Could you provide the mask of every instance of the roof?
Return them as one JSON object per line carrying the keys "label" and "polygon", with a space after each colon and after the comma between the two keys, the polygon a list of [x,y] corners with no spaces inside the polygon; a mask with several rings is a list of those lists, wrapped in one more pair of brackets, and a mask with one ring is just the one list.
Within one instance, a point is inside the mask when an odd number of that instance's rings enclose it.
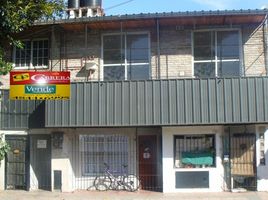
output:
{"label": "roof", "polygon": [[153,13],[147,13],[119,15],[106,16],[86,17],[70,19],[71,18],[63,18],[51,20],[42,20],[35,22],[35,25],[49,25],[58,24],[63,26],[84,24],[88,24],[89,28],[96,29],[103,29],[120,28],[120,23],[127,22],[124,27],[131,28],[143,27],[148,26],[152,26],[156,24],[157,19],[160,25],[207,25],[212,24],[223,25],[228,24],[236,25],[234,24],[253,23],[259,23],[264,20],[268,13],[267,9],[260,10],[259,8],[255,10],[228,10],[206,11],[187,11],[183,12]]}

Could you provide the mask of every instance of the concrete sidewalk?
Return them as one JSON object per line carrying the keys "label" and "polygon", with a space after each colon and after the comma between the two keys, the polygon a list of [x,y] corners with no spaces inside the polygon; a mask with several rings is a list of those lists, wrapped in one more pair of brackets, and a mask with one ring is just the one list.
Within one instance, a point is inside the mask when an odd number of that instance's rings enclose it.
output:
{"label": "concrete sidewalk", "polygon": [[43,191],[25,192],[27,191],[0,191],[0,200],[268,200],[268,192],[255,192],[233,193],[226,192],[218,193],[186,193],[166,194],[154,192],[141,191],[132,193],[131,192],[113,191],[104,192],[90,191],[79,191],[72,193],[49,192]]}

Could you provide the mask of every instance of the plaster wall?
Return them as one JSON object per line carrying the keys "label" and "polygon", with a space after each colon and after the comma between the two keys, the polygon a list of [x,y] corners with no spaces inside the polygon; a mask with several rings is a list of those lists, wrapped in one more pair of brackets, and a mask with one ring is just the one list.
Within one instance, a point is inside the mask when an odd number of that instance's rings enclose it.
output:
{"label": "plaster wall", "polygon": [[[268,127],[264,128],[261,128],[257,129],[257,133],[256,138],[257,139],[256,144],[256,153],[257,177],[257,190],[260,191],[268,191],[268,152]],[[265,165],[260,164],[260,134],[263,133],[264,133],[264,143],[265,161]]]}
{"label": "plaster wall", "polygon": [[[223,190],[225,184],[224,177],[224,172],[221,155],[222,155],[222,143],[221,138],[223,130],[219,125],[214,127],[181,127],[183,128],[177,127],[163,127],[162,143],[163,147],[163,193],[186,192],[219,192]],[[187,135],[187,134],[191,135],[202,134],[215,134],[216,144],[216,167],[206,168],[174,168],[174,136],[177,135]],[[191,171],[209,171],[209,188],[203,189],[199,188],[179,189],[175,188],[175,172],[188,172]]]}
{"label": "plaster wall", "polygon": [[[52,159],[51,164],[52,184],[52,188],[54,188],[53,182],[54,184],[53,170],[60,170],[62,173],[62,192],[70,192],[75,190],[84,189],[92,189],[93,183],[95,176],[87,176],[83,175],[82,171],[83,159],[80,151],[79,142],[79,135],[108,135],[112,134],[127,135],[129,138],[129,145],[131,145],[129,154],[129,163],[135,166],[136,164],[136,155],[133,153],[136,152],[135,139],[136,130],[133,128],[104,129],[106,128],[98,129],[85,129],[66,129],[48,130],[51,132],[56,131],[60,131],[64,133],[64,136],[62,149],[56,149],[52,147]],[[134,168],[131,170],[135,170]]]}

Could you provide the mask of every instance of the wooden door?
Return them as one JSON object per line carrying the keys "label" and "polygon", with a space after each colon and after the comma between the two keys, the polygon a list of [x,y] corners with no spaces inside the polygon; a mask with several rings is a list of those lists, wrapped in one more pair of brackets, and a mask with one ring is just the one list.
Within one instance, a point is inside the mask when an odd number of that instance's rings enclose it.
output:
{"label": "wooden door", "polygon": [[157,140],[157,136],[155,135],[146,135],[142,136],[139,136],[138,140],[139,148],[139,176],[141,184],[141,189],[148,190],[157,190]]}
{"label": "wooden door", "polygon": [[231,154],[231,173],[233,181],[233,188],[243,188],[252,190],[256,190],[256,156],[255,158],[256,152],[256,147],[255,145],[256,141],[255,134],[233,134],[231,138],[230,150]]}

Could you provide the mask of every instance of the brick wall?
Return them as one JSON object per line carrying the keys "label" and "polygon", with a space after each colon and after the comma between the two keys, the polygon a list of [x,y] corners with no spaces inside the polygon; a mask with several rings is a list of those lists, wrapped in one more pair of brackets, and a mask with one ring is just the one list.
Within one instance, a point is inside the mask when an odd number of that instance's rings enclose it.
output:
{"label": "brick wall", "polygon": [[[74,30],[52,29],[46,37],[50,38],[50,55],[49,70],[70,70],[71,72],[72,81],[102,80],[102,73],[101,44],[101,36],[103,32],[95,30],[88,30],[86,39],[84,29]],[[191,30],[177,30],[171,27],[172,28],[160,28],[160,59],[158,59],[158,54],[157,35],[155,29],[150,29],[136,30],[138,31],[147,31],[150,33],[151,43],[151,75],[152,79],[163,78],[161,79],[174,78],[187,78],[192,77],[193,72],[192,59],[192,45]],[[256,76],[265,75],[265,62],[263,36],[263,27],[244,28],[242,29],[243,59],[243,70],[247,76]],[[95,62],[97,67],[95,72],[90,74],[84,68],[86,62]],[[2,76],[0,80],[0,88],[8,88],[8,84],[9,80],[8,76]],[[105,31],[105,33],[112,33],[109,31]],[[111,32],[120,32],[120,30],[116,31]],[[130,31],[136,31],[134,30],[127,30]],[[158,63],[160,60],[160,66]]]}
{"label": "brick wall", "polygon": [[[99,80],[99,76],[101,52],[101,38],[99,32],[92,31],[88,31],[86,36],[85,30],[79,30],[81,31],[73,30],[69,30],[67,31],[55,32],[54,37],[52,37],[51,60],[53,70],[69,70],[71,73],[72,81]],[[94,73],[90,73],[84,69],[86,62],[96,63],[97,68]]]}
{"label": "brick wall", "polygon": [[251,28],[251,29],[247,28],[243,29],[242,32],[242,38],[244,57],[244,71],[246,76],[261,76],[266,74],[265,65],[265,60],[264,43],[263,32],[263,28],[261,25],[260,27]]}
{"label": "brick wall", "polygon": [[[151,44],[151,75],[152,79],[156,79],[160,77],[161,79],[172,78],[187,78],[192,77],[193,72],[192,59],[192,47],[191,30],[180,31],[173,29],[169,29],[165,30],[160,30],[160,59],[158,59],[158,50],[156,33],[150,30]],[[79,34],[67,33],[66,36],[66,57],[68,62],[63,65],[72,72],[74,81],[86,80],[81,71],[79,76],[74,75],[83,67],[82,57],[88,55],[94,55],[95,57],[94,61],[98,64],[99,68],[94,73],[91,77],[92,80],[98,80],[102,78],[101,57],[101,33],[88,33],[88,45],[87,49],[84,48],[85,44],[84,33],[80,32]],[[263,41],[263,32],[262,27],[256,27],[254,28],[250,28],[242,29],[242,42],[243,46],[242,50],[244,55],[242,60],[244,64],[243,70],[247,76],[264,75],[265,73],[265,67]],[[158,61],[160,61],[160,69],[158,69]],[[148,31],[147,29],[142,31]]]}
{"label": "brick wall", "polygon": [[[160,70],[160,78],[163,79],[173,78],[192,77],[192,62],[191,35],[191,31],[187,31],[165,30],[161,30],[160,33],[160,69],[161,70],[157,69],[158,63],[158,52],[153,50],[158,48],[153,48],[152,51],[153,52],[151,60],[152,64],[152,78],[158,78],[158,74]],[[153,42],[152,45],[153,47],[157,46],[157,42]]]}

